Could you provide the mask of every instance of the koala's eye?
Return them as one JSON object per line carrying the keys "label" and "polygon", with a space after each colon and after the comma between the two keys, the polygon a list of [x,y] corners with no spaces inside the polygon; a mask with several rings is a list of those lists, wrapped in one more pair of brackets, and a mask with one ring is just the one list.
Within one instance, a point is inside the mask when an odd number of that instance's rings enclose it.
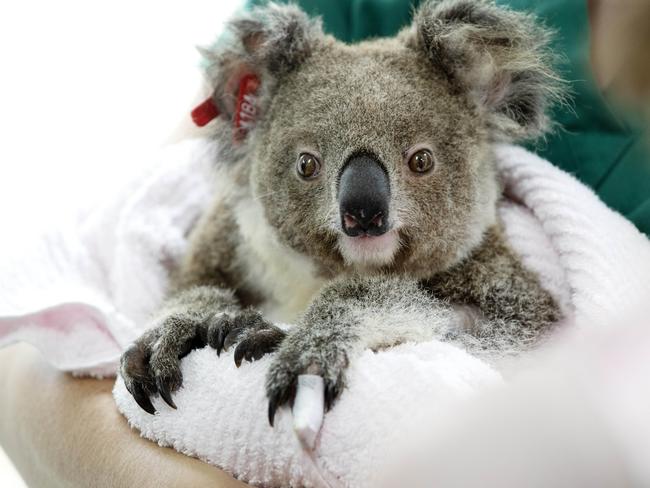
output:
{"label": "koala's eye", "polygon": [[433,168],[434,164],[434,159],[432,154],[429,150],[425,149],[421,149],[414,153],[409,159],[408,164],[410,170],[415,173],[422,174],[429,172]]}
{"label": "koala's eye", "polygon": [[317,177],[320,173],[321,165],[317,157],[311,154],[307,153],[303,153],[298,157],[297,166],[297,172],[302,178],[309,179]]}

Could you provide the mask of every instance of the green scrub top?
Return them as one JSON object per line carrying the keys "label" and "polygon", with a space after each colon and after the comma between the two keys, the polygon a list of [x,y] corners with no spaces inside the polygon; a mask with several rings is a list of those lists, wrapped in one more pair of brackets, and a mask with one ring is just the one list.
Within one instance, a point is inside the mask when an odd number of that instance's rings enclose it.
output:
{"label": "green scrub top", "polygon": [[[650,236],[650,147],[647,126],[628,114],[618,113],[608,106],[596,85],[589,65],[589,24],[586,0],[497,0],[497,3],[516,9],[534,12],[542,22],[556,31],[553,48],[567,61],[557,68],[569,83],[573,102],[570,107],[557,107],[552,116],[559,126],[552,134],[529,148],[571,174],[593,189],[604,202],[630,219],[641,231]],[[412,12],[421,0],[292,0],[310,14],[322,17],[325,31],[346,42],[353,42],[372,37],[391,36],[410,22]],[[247,0],[247,6],[264,4],[267,0]]]}

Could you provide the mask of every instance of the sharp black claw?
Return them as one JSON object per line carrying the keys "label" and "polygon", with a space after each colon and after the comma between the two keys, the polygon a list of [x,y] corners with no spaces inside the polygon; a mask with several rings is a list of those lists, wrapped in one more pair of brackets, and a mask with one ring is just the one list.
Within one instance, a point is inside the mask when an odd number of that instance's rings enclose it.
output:
{"label": "sharp black claw", "polygon": [[244,356],[245,360],[249,362],[252,362],[253,360],[254,351],[250,349],[247,349]]}
{"label": "sharp black claw", "polygon": [[333,406],[340,394],[340,388],[338,384],[326,384],[324,393],[325,407],[325,412],[328,412]]}
{"label": "sharp black claw", "polygon": [[241,342],[236,348],[234,354],[234,361],[237,367],[239,368],[246,352],[246,350],[245,345],[244,347],[245,342]]}
{"label": "sharp black claw", "polygon": [[144,410],[150,414],[154,415],[156,411],[151,402],[148,396],[142,387],[138,385],[134,385],[132,394],[135,400],[138,405]]}
{"label": "sharp black claw", "polygon": [[293,408],[293,406],[296,394],[296,388],[297,384],[294,378],[287,386],[273,392],[269,392],[267,389],[267,395],[269,399],[268,414],[269,423],[273,428],[276,411],[283,405],[288,404],[289,407]]}
{"label": "sharp black claw", "polygon": [[225,336],[223,344],[224,350],[227,350],[236,343],[238,338],[242,334],[243,329],[239,328],[233,328]]}
{"label": "sharp black claw", "polygon": [[216,348],[217,356],[220,356],[221,352],[223,349],[223,345],[225,337],[224,328],[223,326],[218,330],[216,344]]}
{"label": "sharp black claw", "polygon": [[162,398],[171,408],[176,409],[178,408],[173,401],[170,391],[169,386],[167,382],[161,378],[157,378],[156,383],[157,387]]}
{"label": "sharp black claw", "polygon": [[324,394],[325,412],[328,412],[331,408],[333,400],[332,395],[333,397],[331,385],[327,385],[325,388]]}
{"label": "sharp black claw", "polygon": [[270,426],[273,427],[274,425],[274,420],[276,411],[278,406],[276,401],[274,399],[270,399],[272,400],[269,400],[268,411],[268,418]]}

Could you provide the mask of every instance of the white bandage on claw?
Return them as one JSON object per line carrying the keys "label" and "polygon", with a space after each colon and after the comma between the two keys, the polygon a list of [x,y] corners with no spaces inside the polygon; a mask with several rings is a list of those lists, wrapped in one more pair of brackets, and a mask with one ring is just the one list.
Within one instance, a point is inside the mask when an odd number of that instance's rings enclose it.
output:
{"label": "white bandage on claw", "polygon": [[314,448],[316,438],[322,425],[324,414],[324,383],[322,377],[316,375],[307,374],[298,376],[298,382],[295,400],[292,411],[293,415],[293,427],[296,434],[304,447],[311,450]]}

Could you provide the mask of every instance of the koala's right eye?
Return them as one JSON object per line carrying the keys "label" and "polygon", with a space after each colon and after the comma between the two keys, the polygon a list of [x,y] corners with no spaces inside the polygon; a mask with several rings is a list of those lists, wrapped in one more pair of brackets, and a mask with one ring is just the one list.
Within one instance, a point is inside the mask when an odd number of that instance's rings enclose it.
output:
{"label": "koala's right eye", "polygon": [[317,157],[312,154],[308,153],[301,153],[298,158],[297,165],[296,169],[298,174],[305,179],[312,179],[318,176],[320,172],[321,166],[320,162]]}
{"label": "koala's right eye", "polygon": [[421,149],[416,152],[409,158],[408,165],[410,170],[414,173],[419,174],[423,174],[429,172],[433,168],[434,164],[434,159],[432,154],[429,150],[425,149]]}

